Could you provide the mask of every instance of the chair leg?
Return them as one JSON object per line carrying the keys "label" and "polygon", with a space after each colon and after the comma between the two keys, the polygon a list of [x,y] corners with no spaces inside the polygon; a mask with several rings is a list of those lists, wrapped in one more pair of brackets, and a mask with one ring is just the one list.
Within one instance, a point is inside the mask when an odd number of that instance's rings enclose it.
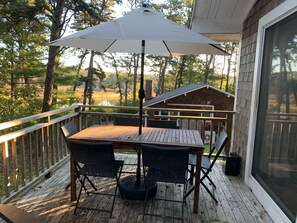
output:
{"label": "chair leg", "polygon": [[200,179],[203,180],[205,178],[207,178],[209,180],[210,184],[211,186],[212,184],[215,189],[216,187],[216,186],[209,176],[208,177],[209,171],[206,171],[202,169],[201,171],[203,172],[204,176],[204,177]]}
{"label": "chair leg", "polygon": [[145,216],[146,210],[148,199],[148,190],[146,190],[145,196],[145,200],[143,208],[143,220],[144,222],[144,218]]}
{"label": "chair leg", "polygon": [[189,181],[190,185],[193,185],[193,181],[195,172],[195,168],[194,165],[191,165],[190,170],[190,176]]}
{"label": "chair leg", "polygon": [[68,190],[70,188],[71,184],[72,183],[68,183],[65,188],[65,190]]}
{"label": "chair leg", "polygon": [[86,176],[86,178],[95,191],[97,191],[97,189],[91,180]]}
{"label": "chair leg", "polygon": [[115,203],[116,196],[118,187],[118,181],[115,189],[115,193],[114,193],[112,206],[110,214],[110,219],[112,216],[112,215]]}
{"label": "chair leg", "polygon": [[113,199],[112,208],[110,214],[110,218],[112,217],[113,209],[114,209],[115,201],[116,197],[119,184],[119,180],[122,172],[122,167],[121,165],[118,177],[116,174],[116,186],[114,195]]}
{"label": "chair leg", "polygon": [[84,189],[87,194],[88,196],[89,194],[89,192],[88,192],[86,187],[84,183],[86,178],[88,177],[84,176],[83,181],[78,175],[77,179],[78,178],[82,186],[83,189],[84,187]]}
{"label": "chair leg", "polygon": [[184,206],[186,206],[186,196],[187,188],[187,184],[184,185],[183,195],[182,210],[181,222],[183,223],[184,215]]}
{"label": "chair leg", "polygon": [[216,198],[215,198],[213,194],[204,183],[205,182],[200,181],[202,182],[200,182],[206,190],[214,200],[218,205],[218,202]]}
{"label": "chair leg", "polygon": [[74,214],[76,214],[76,210],[77,210],[80,198],[83,186],[85,189],[84,185],[85,177],[83,180],[79,180],[81,181],[81,185],[77,199],[76,206],[75,207]]}
{"label": "chair leg", "polygon": [[216,186],[209,176],[206,176],[206,177],[209,181],[211,186],[212,185],[215,189],[216,187]]}

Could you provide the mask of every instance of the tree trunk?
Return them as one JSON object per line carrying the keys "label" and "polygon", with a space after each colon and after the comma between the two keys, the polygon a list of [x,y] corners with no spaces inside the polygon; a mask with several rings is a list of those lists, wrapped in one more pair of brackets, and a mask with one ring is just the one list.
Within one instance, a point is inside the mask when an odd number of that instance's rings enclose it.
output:
{"label": "tree trunk", "polygon": [[228,61],[227,74],[226,80],[226,84],[225,91],[228,92],[229,92],[229,80],[230,72],[231,60],[231,56],[230,56],[227,61]]}
{"label": "tree trunk", "polygon": [[10,88],[11,99],[15,99],[15,92],[14,94],[15,90],[15,88],[14,75],[12,70],[10,77],[10,82],[11,90]]}
{"label": "tree trunk", "polygon": [[160,91],[162,95],[164,93],[165,85],[165,74],[168,62],[168,58],[166,57],[164,61],[164,64],[161,71],[161,91]]}
{"label": "tree trunk", "polygon": [[126,106],[128,103],[128,86],[129,80],[125,80],[125,84],[124,95],[124,102]]}
{"label": "tree trunk", "polygon": [[213,59],[213,55],[210,55],[209,59],[207,55],[206,58],[206,63],[204,73],[204,84],[207,84],[208,82],[208,76],[210,72],[210,64],[211,64]]}
{"label": "tree trunk", "polygon": [[183,81],[183,75],[185,67],[186,59],[186,57],[184,56],[182,56],[182,60],[180,66],[178,75],[177,82],[175,86],[175,90],[176,88],[180,88],[181,85]]}
{"label": "tree trunk", "polygon": [[[77,71],[76,75],[77,73],[77,77],[79,75],[81,68],[85,58],[88,53],[88,50],[85,50],[80,58],[80,61],[78,65]],[[76,82],[73,86],[73,90],[75,93],[77,86]]]}
{"label": "tree trunk", "polygon": [[59,50],[59,47],[54,46],[50,46],[49,53],[48,61],[47,66],[45,83],[44,90],[43,104],[42,108],[42,112],[45,112],[50,110],[52,104],[53,96],[54,74],[55,76],[55,65],[57,54]]}
{"label": "tree trunk", "polygon": [[[42,112],[45,112],[50,110],[52,104],[53,96],[53,89],[55,73],[55,65],[57,57],[58,52],[60,48],[61,47],[55,46],[50,46],[49,49],[49,53],[47,66],[45,83],[44,90],[44,95],[43,99]],[[56,6],[54,10],[52,22],[51,29],[50,41],[53,41],[59,38],[60,38],[62,27],[63,27],[62,22],[62,17],[65,0],[58,0]]]}
{"label": "tree trunk", "polygon": [[158,78],[158,83],[156,93],[157,96],[161,94],[161,86],[162,80],[161,75],[162,65],[162,61],[159,67]]}
{"label": "tree trunk", "polygon": [[111,57],[111,58],[113,61],[113,66],[115,69],[115,73],[117,81],[118,90],[120,98],[119,101],[121,106],[123,103],[123,96],[122,92],[121,85],[120,77],[117,64],[116,61],[116,60],[113,54],[110,53]]}
{"label": "tree trunk", "polygon": [[136,101],[136,92],[137,90],[136,88],[137,84],[136,86],[137,82],[137,72],[139,64],[139,54],[135,54],[133,55],[134,59],[134,67],[133,82],[133,105],[135,105]]}
{"label": "tree trunk", "polygon": [[[223,89],[224,73],[224,72],[226,64],[226,58],[224,55],[223,65],[221,71],[221,76],[220,85],[220,89]],[[227,46],[225,44],[225,52],[227,50]]]}
{"label": "tree trunk", "polygon": [[95,55],[94,51],[91,51],[91,55],[90,58],[88,71],[87,78],[85,83],[84,94],[83,104],[86,105],[86,102],[88,98],[88,101],[89,105],[93,104],[92,103],[93,84],[93,65],[94,55]]}

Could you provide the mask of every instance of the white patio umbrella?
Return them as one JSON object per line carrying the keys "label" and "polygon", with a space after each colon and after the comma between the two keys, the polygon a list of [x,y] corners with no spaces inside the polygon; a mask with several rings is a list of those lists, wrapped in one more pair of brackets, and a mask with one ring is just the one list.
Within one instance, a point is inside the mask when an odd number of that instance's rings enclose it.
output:
{"label": "white patio umbrella", "polygon": [[51,45],[56,46],[66,46],[90,49],[99,52],[111,52],[142,53],[139,99],[140,99],[139,124],[139,134],[142,134],[142,110],[144,95],[143,83],[144,69],[144,54],[148,54],[164,56],[177,56],[195,54],[214,54],[225,55],[226,52],[215,46],[216,42],[164,18],[161,14],[156,12],[151,9],[144,7],[129,12],[123,17],[82,30],[75,33],[52,42]]}

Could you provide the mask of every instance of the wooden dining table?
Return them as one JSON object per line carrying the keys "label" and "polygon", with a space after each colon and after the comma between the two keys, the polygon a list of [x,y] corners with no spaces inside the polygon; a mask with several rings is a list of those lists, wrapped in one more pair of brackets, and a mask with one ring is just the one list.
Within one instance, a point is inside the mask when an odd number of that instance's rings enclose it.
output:
{"label": "wooden dining table", "polygon": [[[135,148],[140,148],[140,144],[149,144],[162,146],[181,147],[186,147],[190,148],[190,153],[197,154],[196,165],[197,170],[201,169],[201,158],[203,153],[204,145],[198,130],[174,129],[161,128],[143,127],[142,130],[142,134],[138,134],[138,127],[132,126],[122,126],[108,125],[104,126],[100,125],[94,125],[83,130],[69,137],[69,140],[75,140],[97,142],[112,142],[117,149],[126,148],[128,147],[122,145],[131,145]],[[200,171],[196,171],[195,173],[193,213],[198,213],[200,177]],[[76,200],[76,183],[73,164],[71,167],[71,200]],[[140,174],[140,170],[138,170],[138,174]],[[139,163],[138,168],[141,167]]]}

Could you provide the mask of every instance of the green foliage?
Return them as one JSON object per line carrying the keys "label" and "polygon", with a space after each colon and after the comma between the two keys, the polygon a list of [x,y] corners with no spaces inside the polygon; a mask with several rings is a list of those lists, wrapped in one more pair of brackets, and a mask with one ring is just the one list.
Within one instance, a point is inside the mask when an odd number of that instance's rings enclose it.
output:
{"label": "green foliage", "polygon": [[54,104],[53,105],[53,109],[55,109],[60,108],[65,106],[69,106],[73,104],[79,103],[80,102],[79,98],[76,97],[74,91],[70,89],[56,89],[55,88],[54,93],[56,99],[56,103]]}
{"label": "green foliage", "polygon": [[77,72],[76,67],[70,67],[62,66],[64,67],[59,66],[56,71],[56,73],[55,84],[59,86],[72,85],[73,85],[80,82],[80,79],[78,75],[77,77]]}
{"label": "green foliage", "polygon": [[[58,88],[54,92],[54,108],[75,103],[80,101],[71,89],[65,89],[64,86],[78,86],[88,81],[92,83],[99,81],[100,85],[108,88],[117,89],[126,99],[122,101],[122,105],[136,105],[132,101],[134,63],[132,55],[116,56],[116,64],[110,64],[114,69],[116,74],[107,75],[99,63],[95,63],[93,70],[93,79],[89,81],[86,76],[87,70],[81,70],[81,66],[71,67],[60,66],[59,61],[49,61],[45,65],[48,47],[48,38],[64,30],[72,21],[71,28],[80,30],[112,19],[113,6],[121,1],[112,0],[104,1],[77,1],[65,0],[61,21],[65,22],[55,29],[50,29],[55,20],[56,7],[60,1],[48,0],[10,0],[12,1],[0,1],[0,101],[1,122],[37,113],[41,111],[41,101],[43,90],[47,64],[56,64],[54,79],[54,86]],[[145,56],[146,68],[150,67],[151,76],[146,75],[144,79],[155,79],[156,92],[160,92],[159,80],[164,82],[164,92],[193,83],[203,83],[205,74],[207,74],[207,83],[224,89],[228,82],[229,92],[234,93],[234,80],[231,75],[228,79],[217,70],[215,64],[206,65],[206,60],[198,56],[186,56],[184,61],[179,57],[169,59],[167,67],[165,67],[165,57]],[[191,15],[192,0],[168,0],[161,4],[153,4],[152,7],[159,11],[164,13],[167,18],[181,25],[188,27]],[[79,58],[84,62],[90,52],[85,50],[79,52]],[[225,50],[234,51],[234,45],[226,43]],[[160,80],[160,71],[164,68],[165,72],[164,80]],[[65,52],[63,48],[58,53],[58,59]],[[136,89],[139,89],[139,68],[138,73]],[[94,56],[103,58],[100,53]],[[105,63],[108,64],[108,60],[105,55]],[[137,1],[130,1],[132,6]]]}
{"label": "green foliage", "polygon": [[40,112],[40,108],[41,102],[39,97],[41,89],[40,82],[43,82],[45,66],[41,61],[44,59],[44,49],[47,44],[46,35],[46,29],[44,16],[38,15],[40,7],[39,2],[31,1],[13,1],[2,1],[0,4],[0,12],[1,16],[0,23],[0,82],[2,86],[6,86],[0,91],[1,105],[1,121],[6,121]]}
{"label": "green foliage", "polygon": [[7,96],[0,95],[0,123],[16,119],[22,117],[31,116],[29,115],[40,113],[41,104],[42,102],[40,98],[39,97],[29,98],[31,99],[28,98],[25,100],[21,98],[16,100],[11,98]]}

